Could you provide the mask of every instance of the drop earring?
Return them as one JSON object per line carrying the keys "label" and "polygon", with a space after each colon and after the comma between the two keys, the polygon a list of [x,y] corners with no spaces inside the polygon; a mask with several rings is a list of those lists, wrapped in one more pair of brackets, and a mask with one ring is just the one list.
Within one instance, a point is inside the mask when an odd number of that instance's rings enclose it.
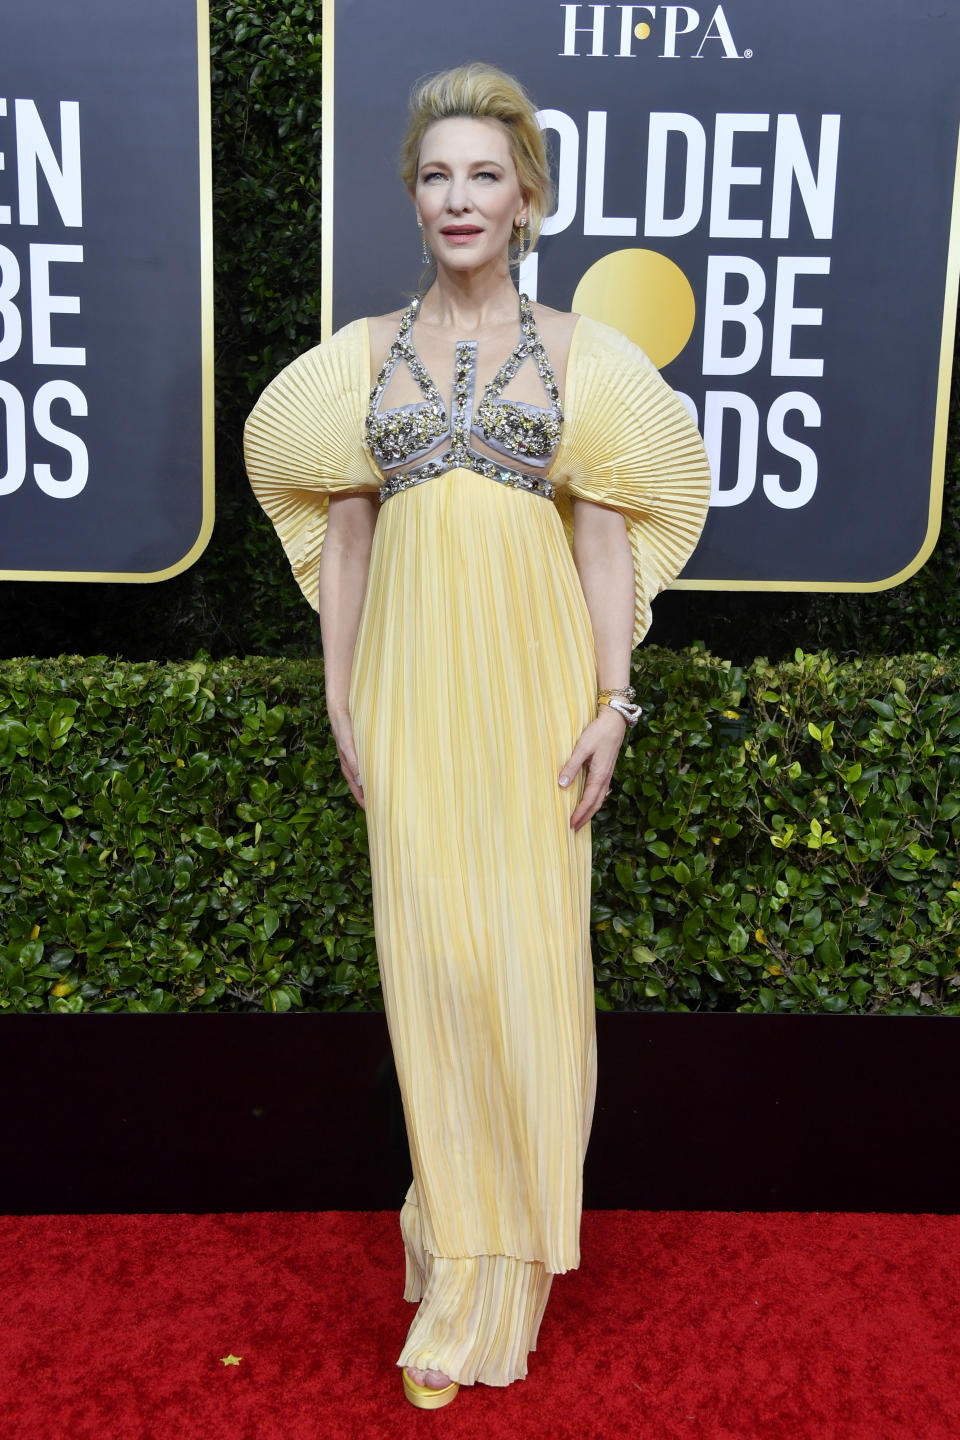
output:
{"label": "drop earring", "polygon": [[417,223],[421,232],[422,252],[422,259],[425,266],[431,263],[432,258],[427,241],[422,220],[418,216]]}
{"label": "drop earring", "polygon": [[520,263],[528,252],[528,236],[526,231],[527,217],[523,216],[517,222],[517,227],[521,230],[520,239],[520,248],[517,255],[517,262]]}

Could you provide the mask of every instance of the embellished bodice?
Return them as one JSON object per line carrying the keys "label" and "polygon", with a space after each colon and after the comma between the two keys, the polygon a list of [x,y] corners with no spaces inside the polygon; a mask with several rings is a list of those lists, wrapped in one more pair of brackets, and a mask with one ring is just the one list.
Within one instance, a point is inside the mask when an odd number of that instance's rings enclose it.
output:
{"label": "embellished bodice", "polygon": [[[556,381],[526,296],[519,296],[521,339],[476,401],[477,341],[457,341],[451,411],[448,416],[442,396],[418,356],[411,335],[421,301],[418,295],[408,307],[369,397],[365,428],[368,448],[386,477],[380,489],[381,502],[400,491],[456,468],[470,469],[510,486],[553,499],[554,487],[545,476],[559,443],[563,418]],[[549,402],[545,407],[500,397],[529,356],[536,367]],[[405,362],[423,397],[422,402],[381,410],[382,397],[397,366]],[[480,442],[490,451],[524,465],[523,469],[498,462],[471,442]]]}

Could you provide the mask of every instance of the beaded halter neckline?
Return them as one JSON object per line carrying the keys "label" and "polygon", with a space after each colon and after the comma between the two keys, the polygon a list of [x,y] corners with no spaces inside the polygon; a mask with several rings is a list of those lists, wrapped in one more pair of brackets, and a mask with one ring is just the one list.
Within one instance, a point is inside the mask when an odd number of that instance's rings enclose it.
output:
{"label": "beaded halter neckline", "polygon": [[[382,471],[412,463],[414,468],[388,476],[380,488],[380,500],[455,468],[470,469],[515,488],[553,499],[554,487],[544,476],[501,465],[472,447],[470,440],[475,434],[488,448],[543,473],[548,467],[559,442],[563,418],[556,379],[535,323],[529,300],[522,293],[519,297],[521,339],[485,388],[475,407],[477,341],[456,342],[452,411],[449,418],[440,392],[418,356],[411,337],[422,297],[415,297],[401,319],[399,329],[371,391],[366,420],[367,445]],[[550,402],[545,407],[498,398],[528,356],[532,357]],[[383,410],[379,406],[391,377],[400,361],[405,361],[424,398],[421,402]],[[449,446],[433,460],[424,459],[445,440]]]}

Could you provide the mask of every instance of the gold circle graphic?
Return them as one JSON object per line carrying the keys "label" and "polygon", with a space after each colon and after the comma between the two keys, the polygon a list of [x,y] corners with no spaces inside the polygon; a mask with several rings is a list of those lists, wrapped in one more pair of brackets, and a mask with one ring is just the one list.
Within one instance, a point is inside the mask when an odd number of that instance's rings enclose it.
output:
{"label": "gold circle graphic", "polygon": [[646,22],[640,22],[635,26],[634,31],[636,38],[643,40],[647,39],[651,33],[651,25]]}
{"label": "gold circle graphic", "polygon": [[681,354],[692,333],[696,311],[693,290],[685,274],[674,262],[658,252],[645,249],[631,248],[610,252],[592,265],[582,277],[573,296],[572,309],[616,328],[644,350],[659,369]]}

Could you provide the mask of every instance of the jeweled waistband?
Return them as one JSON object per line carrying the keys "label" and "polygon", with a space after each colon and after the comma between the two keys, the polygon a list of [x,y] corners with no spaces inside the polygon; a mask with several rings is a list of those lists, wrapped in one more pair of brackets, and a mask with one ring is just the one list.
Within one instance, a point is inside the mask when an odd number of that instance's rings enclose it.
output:
{"label": "jeweled waistband", "polygon": [[456,468],[468,469],[508,486],[541,496],[549,501],[554,498],[555,488],[552,482],[538,476],[497,465],[493,462],[470,455],[450,464],[430,462],[409,472],[391,476],[380,486],[379,497],[381,503],[398,493]]}

